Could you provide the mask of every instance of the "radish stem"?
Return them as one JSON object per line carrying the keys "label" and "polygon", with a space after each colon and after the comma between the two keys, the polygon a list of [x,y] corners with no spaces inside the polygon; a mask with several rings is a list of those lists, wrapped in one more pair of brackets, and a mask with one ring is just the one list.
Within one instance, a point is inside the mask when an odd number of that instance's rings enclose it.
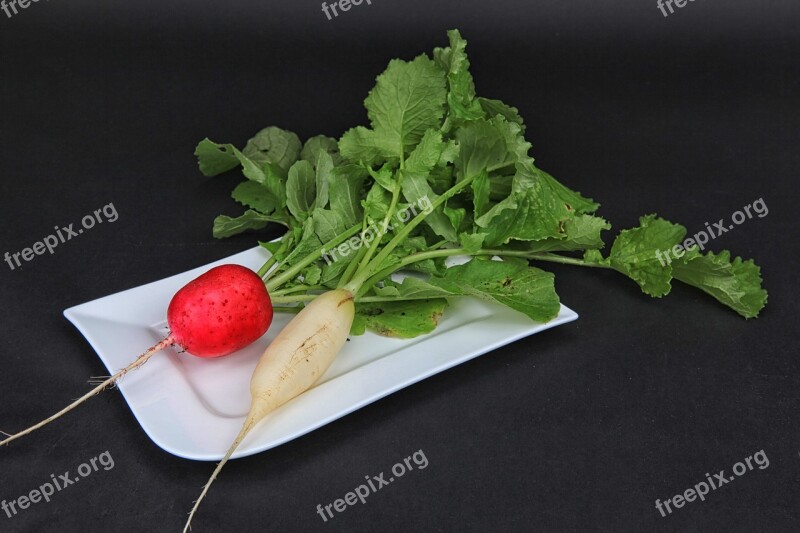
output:
{"label": "radish stem", "polygon": [[461,181],[443,193],[432,202],[429,210],[420,212],[403,227],[381,250],[367,265],[359,269],[358,273],[343,287],[356,295],[363,284],[374,274],[374,270],[380,267],[388,258],[393,250],[404,241],[413,230],[426,218],[429,213],[433,211],[472,182],[476,176],[472,176]]}
{"label": "radish stem", "polygon": [[359,231],[361,224],[353,226],[337,236],[335,238],[319,247],[288,269],[275,277],[266,284],[267,288],[270,293],[278,287],[291,280],[301,272],[304,268],[320,258],[326,249],[336,246]]}
{"label": "radish stem", "polygon": [[381,240],[382,236],[376,238],[371,241],[365,241],[363,236],[367,228],[367,219],[365,216],[362,226],[361,245],[356,255],[347,267],[341,277],[339,284],[340,286],[345,284],[351,280],[362,260],[369,251],[372,245]]}
{"label": "radish stem", "polygon": [[284,237],[284,239],[281,245],[278,249],[265,263],[257,273],[259,277],[267,281],[271,275],[267,276],[270,269],[277,261],[278,256],[282,254],[288,247],[290,243],[291,239],[291,234],[287,233]]}
{"label": "radish stem", "polygon": [[327,288],[321,285],[296,285],[288,288],[277,290],[271,292],[271,296],[280,296],[288,294],[297,292],[301,292],[311,290],[328,290]]}
{"label": "radish stem", "polygon": [[272,310],[276,313],[297,314],[304,307],[300,306],[274,306]]}
{"label": "radish stem", "polygon": [[[552,253],[541,253],[530,253],[526,256],[523,256],[534,260],[558,263],[563,264],[588,267],[593,268],[605,268],[610,269],[614,268],[609,265],[593,263],[589,263],[577,258],[573,258]],[[509,255],[508,251],[501,254],[497,255]]]}
{"label": "radish stem", "polygon": [[[372,258],[375,251],[379,246],[381,241],[387,230],[389,222],[394,214],[399,200],[404,166],[404,160],[402,156],[400,159],[400,170],[397,182],[392,193],[392,198],[383,221],[379,227],[378,232],[374,240],[374,247],[369,243],[365,254],[359,259],[357,259],[357,267],[356,271],[360,271],[366,268]],[[342,279],[343,284],[347,284],[351,279],[349,276],[343,276]]]}

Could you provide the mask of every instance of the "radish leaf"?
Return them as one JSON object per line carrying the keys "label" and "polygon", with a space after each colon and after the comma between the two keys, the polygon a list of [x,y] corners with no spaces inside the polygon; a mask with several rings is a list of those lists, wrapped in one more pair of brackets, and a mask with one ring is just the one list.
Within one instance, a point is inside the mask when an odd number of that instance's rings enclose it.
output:
{"label": "radish leaf", "polygon": [[502,261],[484,260],[474,258],[467,263],[448,268],[443,277],[431,277],[428,282],[452,293],[474,296],[489,302],[502,304],[525,314],[535,321],[546,322],[558,315],[560,307],[559,299],[555,291],[553,274],[536,268]]}
{"label": "radish leaf", "polygon": [[299,157],[302,145],[298,137],[295,133],[274,126],[263,129],[248,141],[241,153],[258,165],[262,166],[267,163],[277,165],[285,174]]}
{"label": "radish leaf", "polygon": [[436,299],[372,303],[356,303],[356,312],[351,332],[354,335],[364,334],[366,327],[381,335],[402,338],[410,338],[431,332],[436,328],[447,304],[446,300],[440,298]]}
{"label": "radish leaf", "polygon": [[400,160],[416,146],[428,128],[438,127],[443,116],[446,94],[444,73],[427,55],[421,55],[410,62],[397,59],[391,61],[388,67],[377,79],[377,83],[366,99],[365,104],[373,129],[358,127],[346,132],[340,142],[340,149],[343,156],[349,160],[373,163],[383,160]]}
{"label": "radish leaf", "polygon": [[760,268],[751,260],[744,261],[738,256],[731,262],[729,252],[725,250],[715,255],[712,251],[703,256],[695,246],[687,251],[685,256],[673,262],[673,274],[676,279],[702,290],[746,318],[755,318],[767,302],[767,293],[761,286]]}

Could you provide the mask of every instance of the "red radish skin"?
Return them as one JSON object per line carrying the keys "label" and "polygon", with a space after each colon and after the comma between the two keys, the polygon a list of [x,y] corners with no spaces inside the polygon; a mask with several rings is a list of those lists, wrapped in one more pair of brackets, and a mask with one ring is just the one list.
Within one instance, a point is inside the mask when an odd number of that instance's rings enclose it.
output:
{"label": "red radish skin", "polygon": [[147,350],[129,365],[104,381],[65,408],[35,425],[0,441],[1,446],[30,433],[57,419],[119,380],[128,373],[141,367],[157,352],[172,345],[178,345],[193,355],[206,358],[219,357],[230,354],[250,344],[262,336],[271,324],[273,313],[270,297],[262,279],[253,271],[239,265],[226,264],[213,268],[184,286],[173,297],[167,310],[167,319],[171,332],[167,337]]}
{"label": "red radish skin", "polygon": [[169,304],[167,318],[173,342],[197,357],[211,358],[227,355],[247,346],[262,336],[271,324],[273,313],[270,297],[262,280],[250,269],[236,265],[225,265],[214,268],[187,284],[176,293]]}

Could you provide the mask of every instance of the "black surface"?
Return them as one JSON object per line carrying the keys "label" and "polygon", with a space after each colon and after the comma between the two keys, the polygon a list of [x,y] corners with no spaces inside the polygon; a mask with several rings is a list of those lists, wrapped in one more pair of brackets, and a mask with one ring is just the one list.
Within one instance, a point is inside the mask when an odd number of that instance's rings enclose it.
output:
{"label": "black surface", "polygon": [[[0,253],[20,251],[51,231],[113,201],[120,220],[99,226],[15,271],[0,263],[1,391],[0,430],[15,431],[50,413],[85,388],[85,379],[106,372],[87,342],[60,314],[67,307],[205,264],[254,245],[254,235],[216,242],[209,234],[214,215],[239,211],[227,195],[239,178],[202,179],[191,152],[204,136],[240,144],[261,127],[274,124],[308,135],[337,135],[366,118],[361,102],[390,57],[409,58],[446,43],[445,29],[458,26],[468,40],[478,92],[520,107],[539,166],[603,203],[602,214],[620,230],[650,211],[682,223],[692,232],[762,197],[769,216],[753,219],[715,240],[712,247],[758,259],[771,296],[760,319],[749,322],[696,291],[679,286],[665,299],[653,301],[616,273],[553,267],[562,300],[582,315],[578,322],[520,341],[426,380],[277,449],[228,464],[196,518],[194,531],[797,531],[800,457],[796,271],[800,108],[798,61],[800,9],[794,2],[691,2],[665,19],[652,1],[570,2],[373,0],[328,22],[316,1],[164,2],[72,1],[35,3],[10,20],[0,11]],[[116,464],[9,519],[0,511],[1,531],[177,531],[213,465],[171,457],[148,440],[119,394],[111,391],[42,431],[0,451],[0,499],[12,500],[107,450]],[[325,523],[315,511],[419,449],[430,463]],[[674,496],[763,449],[770,462],[662,519],[653,502]]]}

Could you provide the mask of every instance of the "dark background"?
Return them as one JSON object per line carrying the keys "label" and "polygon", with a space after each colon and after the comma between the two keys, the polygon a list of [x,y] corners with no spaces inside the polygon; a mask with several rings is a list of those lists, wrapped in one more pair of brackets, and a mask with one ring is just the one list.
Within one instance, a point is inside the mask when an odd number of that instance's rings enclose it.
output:
{"label": "dark background", "polygon": [[[800,520],[800,453],[796,283],[800,100],[800,3],[697,0],[665,19],[653,1],[425,1],[372,0],[328,22],[316,1],[38,1],[10,20],[0,11],[0,253],[20,251],[51,232],[113,201],[120,220],[100,226],[13,272],[0,262],[0,399],[0,430],[18,431],[79,395],[88,377],[106,372],[93,350],[60,313],[68,307],[217,260],[255,245],[253,234],[216,242],[209,233],[214,215],[240,212],[228,195],[239,178],[204,179],[196,169],[193,147],[203,137],[240,144],[264,125],[280,125],[305,137],[320,133],[336,136],[367,119],[361,102],[390,57],[407,58],[446,44],[445,30],[458,26],[468,41],[478,93],[516,104],[525,118],[538,165],[604,204],[600,213],[621,230],[649,211],[685,225],[691,234],[762,197],[769,216],[752,219],[711,243],[759,262],[771,297],[760,319],[747,321],[695,290],[679,286],[663,300],[652,300],[617,273],[552,266],[562,300],[581,315],[579,321],[515,343],[426,380],[274,450],[229,463],[195,519],[195,532],[264,531],[796,531]],[[0,499],[11,500],[108,449],[117,465],[9,519],[0,513],[1,531],[178,531],[214,464],[179,460],[156,447],[141,430],[119,393],[108,392],[51,426],[0,451]],[[431,463],[323,524],[315,510],[421,448]],[[662,519],[653,502],[671,497],[762,449],[770,462]]]}

